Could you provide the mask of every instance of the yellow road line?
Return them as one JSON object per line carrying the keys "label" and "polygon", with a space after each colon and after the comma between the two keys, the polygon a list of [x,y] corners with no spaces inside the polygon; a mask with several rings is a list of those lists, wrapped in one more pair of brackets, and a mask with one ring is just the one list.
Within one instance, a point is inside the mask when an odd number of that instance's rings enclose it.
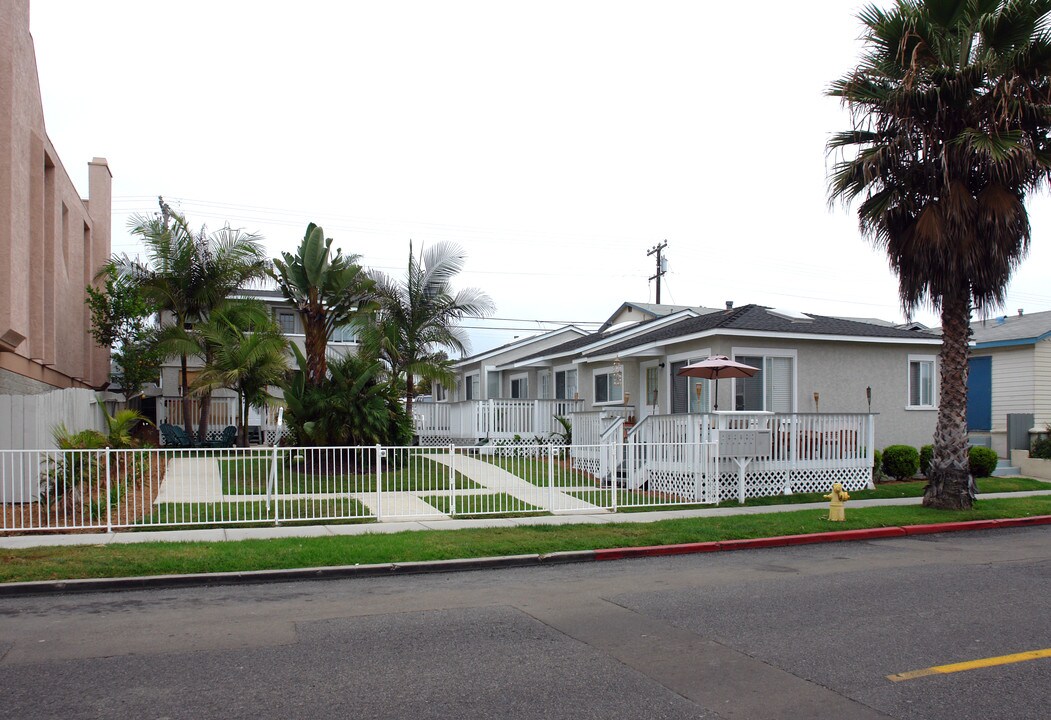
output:
{"label": "yellow road line", "polygon": [[1051,658],[1051,648],[1006,655],[937,666],[886,676],[889,681],[898,682],[938,674],[946,674],[982,668],[1009,664],[1044,658]]}

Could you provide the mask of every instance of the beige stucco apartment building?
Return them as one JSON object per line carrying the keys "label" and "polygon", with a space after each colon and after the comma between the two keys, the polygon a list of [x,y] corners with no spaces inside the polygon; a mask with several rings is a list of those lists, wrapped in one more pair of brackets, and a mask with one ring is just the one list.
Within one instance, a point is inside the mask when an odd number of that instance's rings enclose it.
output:
{"label": "beige stucco apartment building", "polygon": [[90,321],[83,290],[110,254],[111,226],[111,175],[105,159],[95,157],[89,164],[89,200],[81,199],[46,132],[33,41],[29,31],[29,0],[3,0],[0,4],[0,395],[41,393],[58,388],[103,386],[109,376],[109,352],[95,345],[89,333]]}

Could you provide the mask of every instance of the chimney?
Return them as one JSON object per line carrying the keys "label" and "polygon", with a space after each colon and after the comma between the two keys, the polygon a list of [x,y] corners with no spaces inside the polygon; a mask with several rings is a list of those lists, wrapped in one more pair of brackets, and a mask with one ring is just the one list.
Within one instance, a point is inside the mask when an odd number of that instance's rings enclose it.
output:
{"label": "chimney", "polygon": [[731,300],[727,300],[725,304],[726,305],[726,309],[729,310],[733,309],[733,304],[735,303]]}

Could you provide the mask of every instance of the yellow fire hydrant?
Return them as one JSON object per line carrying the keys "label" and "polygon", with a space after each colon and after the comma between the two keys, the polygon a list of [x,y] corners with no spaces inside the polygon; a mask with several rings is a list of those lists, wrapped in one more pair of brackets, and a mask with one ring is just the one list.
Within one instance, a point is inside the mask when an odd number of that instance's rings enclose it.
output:
{"label": "yellow fire hydrant", "polygon": [[825,498],[830,500],[829,513],[828,520],[838,522],[845,521],[844,503],[850,498],[849,494],[843,490],[841,483],[837,482],[833,484],[832,493],[824,495]]}

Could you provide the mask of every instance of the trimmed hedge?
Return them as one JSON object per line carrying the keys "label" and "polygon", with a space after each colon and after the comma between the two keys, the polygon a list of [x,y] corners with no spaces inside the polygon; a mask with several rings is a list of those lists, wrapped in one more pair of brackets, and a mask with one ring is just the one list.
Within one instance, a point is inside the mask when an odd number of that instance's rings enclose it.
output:
{"label": "trimmed hedge", "polygon": [[893,445],[884,448],[882,461],[884,473],[900,481],[914,477],[919,470],[919,454],[916,448],[906,445]]}
{"label": "trimmed hedge", "polygon": [[998,463],[998,455],[994,450],[984,447],[971,447],[969,450],[969,462],[970,472],[975,478],[988,477],[993,473]]}
{"label": "trimmed hedge", "polygon": [[924,476],[928,476],[931,462],[933,455],[933,445],[929,444],[921,447],[919,454],[920,471]]}

